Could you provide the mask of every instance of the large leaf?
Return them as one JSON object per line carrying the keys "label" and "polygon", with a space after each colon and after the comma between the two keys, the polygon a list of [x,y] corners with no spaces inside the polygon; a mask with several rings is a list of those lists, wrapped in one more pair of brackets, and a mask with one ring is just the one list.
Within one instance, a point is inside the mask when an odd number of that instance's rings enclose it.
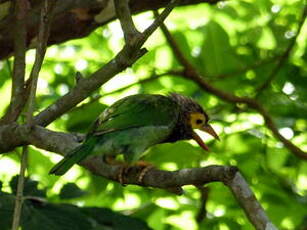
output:
{"label": "large leaf", "polygon": [[[23,194],[27,196],[33,196],[42,197],[46,197],[46,191],[41,189],[38,189],[38,181],[35,181],[29,178],[25,178],[24,181],[24,185]],[[16,194],[17,188],[18,178],[19,176],[15,175],[10,182],[10,186],[14,194]]]}
{"label": "large leaf", "polygon": [[[43,229],[50,230],[96,230],[127,230],[131,229],[146,230],[150,229],[145,223],[138,219],[122,215],[123,214],[116,213],[106,208],[82,208],[74,205],[64,204],[55,204],[44,202],[32,198],[25,201],[23,205],[21,224],[23,230],[39,230]],[[0,216],[1,230],[9,230],[11,227],[14,205],[14,196],[6,193],[0,193]]]}
{"label": "large leaf", "polygon": [[202,69],[200,70],[206,74],[204,75],[214,76],[235,70],[239,69],[242,65],[237,59],[234,51],[230,44],[229,37],[221,25],[216,22],[212,20],[207,23],[203,28],[204,35],[204,39],[201,52],[200,59],[202,65],[198,67]]}
{"label": "large leaf", "polygon": [[71,199],[80,197],[86,194],[86,192],[80,189],[76,184],[72,183],[66,183],[62,188],[59,195],[61,199]]}

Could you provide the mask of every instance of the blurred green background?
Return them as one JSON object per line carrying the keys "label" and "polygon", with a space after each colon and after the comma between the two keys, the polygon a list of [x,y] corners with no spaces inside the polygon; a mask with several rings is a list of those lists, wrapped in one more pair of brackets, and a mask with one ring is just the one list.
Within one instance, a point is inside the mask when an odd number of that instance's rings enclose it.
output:
{"label": "blurred green background", "polygon": [[[307,225],[307,163],[296,157],[277,140],[266,127],[262,118],[257,112],[242,105],[228,103],[204,91],[192,81],[167,74],[140,84],[140,80],[180,68],[161,31],[156,31],[144,45],[150,51],[134,65],[105,84],[89,98],[47,127],[53,130],[84,133],[95,118],[106,106],[125,96],[138,93],[151,93],[166,94],[174,91],[192,97],[200,103],[210,115],[213,126],[220,135],[221,142],[213,141],[211,137],[201,134],[211,149],[211,153],[205,153],[192,141],[184,141],[174,144],[163,144],[150,149],[144,159],[165,170],[174,170],[189,167],[198,167],[216,164],[237,166],[241,171],[274,224],[281,229],[305,229]],[[221,2],[213,6],[205,4],[176,8],[167,20],[166,24],[186,56],[206,78],[211,84],[222,90],[241,96],[254,97],[257,93],[256,89],[268,78],[296,35],[304,7],[304,0],[248,0]],[[201,229],[244,230],[253,229],[236,201],[226,186],[220,183],[209,183],[209,193],[206,207],[207,215],[199,224],[195,218],[201,205],[200,193],[198,189],[192,186],[184,186],[185,194],[181,196],[172,195],[166,191],[129,185],[124,187],[111,181],[93,175],[77,165],[62,177],[49,176],[48,171],[61,157],[57,154],[30,147],[28,175],[31,179],[28,195],[44,198],[49,202],[44,215],[59,214],[62,207],[62,216],[69,215],[67,206],[52,206],[70,203],[82,207],[83,216],[94,211],[85,207],[103,207],[145,221],[150,228],[157,230]],[[37,112],[42,110],[74,87],[76,71],[80,71],[85,78],[111,59],[121,48],[124,42],[119,22],[112,22],[84,38],[49,47],[45,59],[38,84]],[[282,66],[269,87],[257,99],[269,112],[282,135],[307,152],[307,62],[306,57],[307,23],[305,22],[288,59]],[[14,152],[0,155],[0,182],[1,194],[11,193],[14,188],[14,177],[19,171],[20,149]],[[12,59],[0,61],[0,116],[4,113],[10,98]],[[151,12],[136,15],[133,19],[140,30],[144,29],[154,20]],[[140,222],[134,228],[131,221],[116,228],[95,228],[99,229],[146,229]],[[27,52],[27,72],[31,69],[35,53],[33,49]],[[0,222],[4,220],[9,211],[0,209]],[[91,229],[80,225],[66,229]],[[38,207],[32,204],[24,207],[32,211]],[[56,226],[39,218],[47,226]],[[67,218],[62,221],[67,223],[71,220]],[[36,224],[32,229],[39,229]]]}

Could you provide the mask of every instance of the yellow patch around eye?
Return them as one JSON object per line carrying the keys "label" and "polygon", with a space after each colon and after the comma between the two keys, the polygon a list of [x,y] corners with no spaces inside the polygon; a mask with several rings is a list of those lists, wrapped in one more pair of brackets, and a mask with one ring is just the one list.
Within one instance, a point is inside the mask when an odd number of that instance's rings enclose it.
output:
{"label": "yellow patch around eye", "polygon": [[[205,114],[199,113],[195,112],[197,113],[191,113],[190,116],[190,122],[191,126],[193,129],[197,129],[201,128],[204,124],[206,119],[204,115]],[[202,121],[201,123],[197,123],[197,120],[201,120]]]}

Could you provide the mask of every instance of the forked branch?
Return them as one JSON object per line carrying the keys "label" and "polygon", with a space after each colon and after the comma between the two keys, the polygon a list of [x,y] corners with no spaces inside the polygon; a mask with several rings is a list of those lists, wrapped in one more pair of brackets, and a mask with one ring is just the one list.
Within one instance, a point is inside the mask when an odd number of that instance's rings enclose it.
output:
{"label": "forked branch", "polygon": [[[162,22],[161,28],[175,56],[181,64],[183,66],[184,70],[180,73],[178,75],[191,80],[200,86],[203,90],[216,96],[227,102],[232,103],[240,103],[245,104],[249,107],[257,111],[263,118],[267,127],[277,139],[283,143],[285,147],[289,149],[291,153],[304,160],[307,160],[307,153],[295,145],[290,141],[280,134],[272,118],[267,111],[259,102],[252,98],[246,97],[240,97],[230,93],[217,88],[211,84],[207,81],[205,76],[202,76],[183,54],[183,53],[175,40],[165,25]],[[156,17],[158,12],[155,12]]]}

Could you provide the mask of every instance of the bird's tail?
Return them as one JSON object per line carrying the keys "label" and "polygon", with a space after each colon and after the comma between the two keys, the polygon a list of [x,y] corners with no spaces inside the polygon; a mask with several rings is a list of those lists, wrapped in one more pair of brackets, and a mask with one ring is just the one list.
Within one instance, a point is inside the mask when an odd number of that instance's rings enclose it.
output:
{"label": "bird's tail", "polygon": [[74,164],[79,162],[89,155],[92,150],[93,150],[95,146],[96,140],[95,138],[89,138],[89,139],[66,155],[63,159],[54,166],[49,172],[49,174],[62,175],[64,175]]}

